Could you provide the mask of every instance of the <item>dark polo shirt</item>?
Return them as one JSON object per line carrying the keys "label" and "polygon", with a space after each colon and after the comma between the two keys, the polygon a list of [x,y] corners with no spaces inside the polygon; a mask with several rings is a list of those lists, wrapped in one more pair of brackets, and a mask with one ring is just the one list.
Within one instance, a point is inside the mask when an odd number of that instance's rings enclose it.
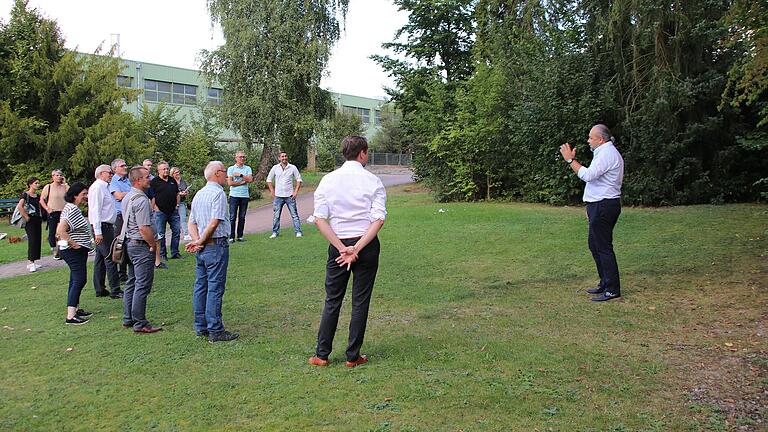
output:
{"label": "dark polo shirt", "polygon": [[150,184],[155,193],[155,204],[162,212],[168,215],[172,214],[176,210],[177,198],[176,198],[179,191],[178,185],[174,178],[170,176],[168,177],[167,181],[162,180],[158,175],[151,180]]}

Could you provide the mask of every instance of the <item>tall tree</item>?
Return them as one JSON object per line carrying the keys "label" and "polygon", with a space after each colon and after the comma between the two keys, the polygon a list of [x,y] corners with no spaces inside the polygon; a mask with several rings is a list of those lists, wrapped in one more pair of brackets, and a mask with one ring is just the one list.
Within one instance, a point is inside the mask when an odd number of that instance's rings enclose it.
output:
{"label": "tall tree", "polygon": [[345,18],[349,0],[208,0],[207,4],[213,24],[220,24],[226,42],[215,51],[203,52],[203,71],[208,77],[217,79],[224,87],[222,119],[236,129],[250,148],[254,143],[264,147],[255,176],[257,180],[264,179],[271,164],[274,149],[282,147],[291,153],[292,160],[300,165],[306,164],[306,146],[319,120],[333,114],[333,105],[329,93],[319,88],[321,76],[328,63],[331,46],[340,38],[339,17]]}
{"label": "tall tree", "polygon": [[134,119],[130,114],[122,111],[123,102],[135,100],[135,91],[121,87],[116,83],[122,67],[120,60],[111,56],[81,55],[64,48],[64,41],[55,22],[43,17],[34,9],[30,9],[25,0],[15,0],[9,22],[0,25],[0,182],[3,183],[25,170],[31,174],[46,171],[53,167],[66,167],[71,178],[89,178],[97,165],[118,156],[129,158],[147,153],[147,148],[135,138]]}

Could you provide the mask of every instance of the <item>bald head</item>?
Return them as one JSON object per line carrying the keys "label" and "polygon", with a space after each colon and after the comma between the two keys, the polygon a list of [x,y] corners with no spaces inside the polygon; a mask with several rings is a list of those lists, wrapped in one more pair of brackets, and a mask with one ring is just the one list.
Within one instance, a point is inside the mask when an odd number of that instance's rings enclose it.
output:
{"label": "bald head", "polygon": [[223,186],[226,182],[226,169],[224,165],[221,161],[210,161],[206,166],[204,171],[204,175],[207,181],[215,182]]}

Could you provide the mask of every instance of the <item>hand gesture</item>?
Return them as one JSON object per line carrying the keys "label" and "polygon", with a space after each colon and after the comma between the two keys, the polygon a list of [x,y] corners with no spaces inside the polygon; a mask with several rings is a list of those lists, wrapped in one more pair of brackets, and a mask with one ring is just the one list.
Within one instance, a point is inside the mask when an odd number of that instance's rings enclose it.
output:
{"label": "hand gesture", "polygon": [[566,143],[560,146],[560,152],[562,156],[565,160],[574,159],[575,159],[576,155],[576,150],[575,148],[571,148],[570,144]]}
{"label": "hand gesture", "polygon": [[96,245],[100,245],[102,243],[103,239],[103,235],[96,235],[94,240]]}

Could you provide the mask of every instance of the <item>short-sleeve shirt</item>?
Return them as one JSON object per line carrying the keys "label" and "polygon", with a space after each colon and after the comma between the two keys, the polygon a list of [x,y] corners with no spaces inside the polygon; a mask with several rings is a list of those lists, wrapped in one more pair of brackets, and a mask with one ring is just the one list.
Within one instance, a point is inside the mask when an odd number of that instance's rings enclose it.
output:
{"label": "short-sleeve shirt", "polygon": [[[114,196],[114,192],[126,193],[130,191],[132,186],[131,185],[128,176],[122,177],[115,175],[112,179],[109,186],[109,190]],[[115,197],[115,207],[118,214],[122,214],[122,204],[123,200],[117,200]]]}
{"label": "short-sleeve shirt", "polygon": [[72,241],[81,246],[88,249],[92,249],[92,246],[90,232],[90,225],[88,221],[84,216],[80,208],[72,203],[67,203],[64,207],[61,214],[60,220],[67,223],[69,227],[69,231],[68,233]]}
{"label": "short-sleeve shirt", "polygon": [[[131,191],[125,196],[123,202],[126,203],[124,218],[127,220],[126,236],[130,239],[137,240],[144,240],[140,232],[139,227],[144,226],[150,226],[153,232],[154,238],[154,216],[152,209],[151,203],[144,192],[136,188],[132,187]],[[134,195],[140,195],[135,199],[131,200]]]}
{"label": "short-sleeve shirt", "polygon": [[278,197],[290,197],[294,191],[293,182],[294,178],[296,182],[303,182],[298,168],[294,165],[288,163],[284,169],[280,163],[273,166],[268,175],[266,181],[274,184],[275,194]]}
{"label": "short-sleeve shirt", "polygon": [[62,211],[62,210],[67,203],[64,199],[64,195],[68,190],[69,186],[65,183],[61,184],[54,183],[50,183],[43,188],[41,196],[47,205],[50,212]]}
{"label": "short-sleeve shirt", "polygon": [[212,235],[213,238],[220,237],[229,237],[231,228],[229,221],[229,207],[226,195],[222,186],[217,183],[209,181],[195,196],[192,202],[190,214],[189,218],[189,222],[197,225],[199,236],[203,232],[210,222],[214,219],[218,219],[220,222]]}
{"label": "short-sleeve shirt", "polygon": [[166,181],[158,176],[151,180],[151,187],[155,193],[155,205],[164,213],[168,215],[172,214],[176,210],[177,200],[177,195],[179,191],[178,185],[175,179],[169,176]]}
{"label": "short-sleeve shirt", "polygon": [[[227,168],[227,176],[232,178],[235,181],[242,181],[244,175],[245,176],[252,175],[252,169],[248,165],[244,165],[241,167],[234,165]],[[242,185],[236,186],[230,186],[230,197],[249,198],[249,194],[248,183]]]}

